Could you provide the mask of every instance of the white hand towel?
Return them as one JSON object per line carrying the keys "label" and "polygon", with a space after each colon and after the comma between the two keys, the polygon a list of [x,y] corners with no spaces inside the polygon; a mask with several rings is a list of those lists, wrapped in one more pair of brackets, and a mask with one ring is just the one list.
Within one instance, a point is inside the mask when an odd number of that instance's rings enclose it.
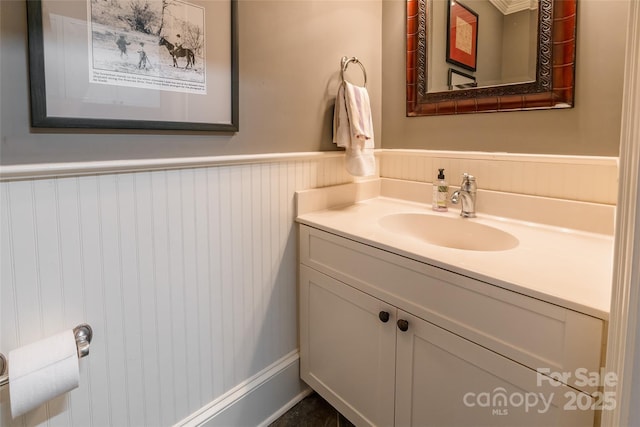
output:
{"label": "white hand towel", "polygon": [[356,86],[344,81],[340,86],[337,94],[334,115],[334,142],[337,146],[346,148],[346,168],[349,173],[355,176],[366,176],[375,175],[376,169],[375,158],[373,153],[374,145],[373,125],[369,97],[366,88]]}
{"label": "white hand towel", "polygon": [[335,102],[333,126],[333,141],[338,147],[347,148],[351,146],[350,127],[346,105],[344,84],[341,84],[338,91]]}

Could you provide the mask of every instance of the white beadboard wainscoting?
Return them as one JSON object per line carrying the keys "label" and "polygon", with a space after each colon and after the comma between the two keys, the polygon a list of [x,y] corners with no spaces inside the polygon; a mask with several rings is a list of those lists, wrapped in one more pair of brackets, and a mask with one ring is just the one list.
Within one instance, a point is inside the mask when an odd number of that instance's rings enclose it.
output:
{"label": "white beadboard wainscoting", "polygon": [[[95,330],[89,356],[80,361],[80,388],[12,421],[10,416],[8,386],[0,390],[0,426],[93,426],[242,425],[269,422],[307,392],[297,378],[297,266],[294,218],[294,191],[352,182],[353,178],[345,172],[342,152],[277,154],[205,158],[12,166],[0,167],[0,351],[4,353],[86,321]],[[615,158],[535,156],[400,150],[378,150],[379,170],[382,177],[431,182],[438,167],[446,168],[449,184],[455,185],[464,170],[477,176],[479,188],[615,204],[617,165]]]}
{"label": "white beadboard wainscoting", "polygon": [[102,174],[91,165],[77,165],[63,169],[91,175],[24,179],[24,175],[39,176],[50,174],[51,168],[20,167],[22,178],[17,179],[14,168],[3,168],[5,182],[0,183],[1,223],[0,349],[3,353],[86,321],[94,330],[89,356],[81,360],[80,388],[12,422],[10,415],[8,386],[0,391],[0,426],[169,426],[187,418],[198,411],[200,422],[216,415],[214,411],[226,409],[214,404],[232,392],[250,392],[253,387],[245,382],[277,363],[286,363],[278,373],[293,365],[296,374],[287,386],[294,396],[282,396],[282,402],[270,402],[272,413],[288,402],[301,390],[297,378],[297,269],[293,198],[296,190],[350,182],[354,179],[344,171],[343,153],[327,153],[317,156],[245,159],[239,163],[190,168]]}

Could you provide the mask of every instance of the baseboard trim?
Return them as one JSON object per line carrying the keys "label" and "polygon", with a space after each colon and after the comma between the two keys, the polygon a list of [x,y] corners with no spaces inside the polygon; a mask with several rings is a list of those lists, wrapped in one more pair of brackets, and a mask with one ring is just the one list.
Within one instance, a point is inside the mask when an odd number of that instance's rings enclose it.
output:
{"label": "baseboard trim", "polygon": [[240,425],[253,425],[260,426],[267,425],[277,418],[310,393],[310,389],[299,379],[299,351],[295,350],[232,389],[174,425],[174,427],[205,427]]}
{"label": "baseboard trim", "polygon": [[271,416],[262,423],[257,426],[260,427],[265,427],[269,425],[275,421],[283,415],[306,397],[310,395],[314,391],[308,387],[293,398]]}

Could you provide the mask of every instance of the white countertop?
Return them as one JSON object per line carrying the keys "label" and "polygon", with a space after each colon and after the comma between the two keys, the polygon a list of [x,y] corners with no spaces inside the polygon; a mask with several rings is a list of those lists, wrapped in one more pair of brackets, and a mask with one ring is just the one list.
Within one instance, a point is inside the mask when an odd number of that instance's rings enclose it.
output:
{"label": "white countertop", "polygon": [[[343,207],[326,209],[305,213],[297,217],[298,222],[333,233],[419,261],[520,293],[606,320],[610,309],[613,250],[613,236],[574,230],[479,214],[477,218],[463,219],[459,217],[459,208],[455,207],[444,213],[432,211],[429,205],[385,197],[375,197]],[[515,236],[520,242],[515,248],[502,251],[479,251],[455,249],[433,245],[421,239],[397,234],[382,227],[378,222],[383,216],[397,213],[417,213],[446,216],[463,221],[472,221],[498,228]]]}

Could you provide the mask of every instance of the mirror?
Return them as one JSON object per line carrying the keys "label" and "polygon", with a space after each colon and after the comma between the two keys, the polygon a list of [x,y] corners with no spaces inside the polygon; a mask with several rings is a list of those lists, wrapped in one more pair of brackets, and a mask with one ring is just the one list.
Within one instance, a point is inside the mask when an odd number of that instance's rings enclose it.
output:
{"label": "mirror", "polygon": [[407,0],[407,116],[416,116],[537,109],[568,108],[573,106],[576,20],[576,0]]}

